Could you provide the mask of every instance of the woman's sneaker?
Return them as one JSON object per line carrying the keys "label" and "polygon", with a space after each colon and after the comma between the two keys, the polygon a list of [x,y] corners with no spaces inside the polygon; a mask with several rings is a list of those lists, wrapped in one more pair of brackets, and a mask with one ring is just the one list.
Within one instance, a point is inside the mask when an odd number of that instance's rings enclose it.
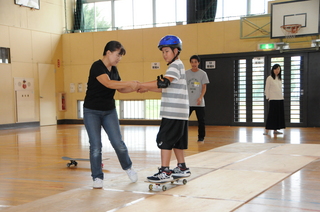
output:
{"label": "woman's sneaker", "polygon": [[103,180],[99,178],[95,178],[93,182],[93,188],[95,189],[99,189],[103,188]]}
{"label": "woman's sneaker", "polygon": [[191,173],[189,169],[190,168],[182,169],[179,167],[177,167],[173,169],[172,172],[172,177],[175,178],[188,177],[192,174]]}
{"label": "woman's sneaker", "polygon": [[154,176],[147,177],[148,181],[151,182],[169,182],[173,180],[172,173],[169,169],[169,171],[166,171],[159,169],[159,172],[153,175]]}
{"label": "woman's sneaker", "polygon": [[131,167],[130,169],[125,170],[129,178],[132,182],[136,182],[138,180],[138,176],[135,170]]}

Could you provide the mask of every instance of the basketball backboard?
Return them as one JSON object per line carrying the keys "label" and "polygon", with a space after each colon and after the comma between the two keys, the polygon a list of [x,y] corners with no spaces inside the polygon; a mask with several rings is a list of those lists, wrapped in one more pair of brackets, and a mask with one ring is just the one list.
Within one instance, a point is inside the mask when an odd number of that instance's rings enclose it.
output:
{"label": "basketball backboard", "polygon": [[319,0],[298,0],[294,1],[289,1],[283,2],[271,3],[271,38],[284,38],[285,36],[284,32],[282,31],[281,26],[285,25],[294,24],[301,24],[301,29],[297,32],[296,36],[305,36],[310,35],[319,34]]}

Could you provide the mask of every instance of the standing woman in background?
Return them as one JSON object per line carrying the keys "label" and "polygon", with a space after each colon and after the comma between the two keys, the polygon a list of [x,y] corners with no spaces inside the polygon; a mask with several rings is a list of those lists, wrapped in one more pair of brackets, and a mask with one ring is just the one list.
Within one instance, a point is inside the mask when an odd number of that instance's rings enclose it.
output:
{"label": "standing woman in background", "polygon": [[271,70],[271,75],[267,77],[266,81],[265,90],[266,99],[268,100],[269,104],[269,110],[266,123],[265,131],[264,135],[268,135],[269,131],[270,130],[274,130],[274,134],[283,134],[277,130],[282,129],[286,128],[285,127],[284,108],[284,100],[282,92],[281,70],[281,66],[278,64],[274,64]]}

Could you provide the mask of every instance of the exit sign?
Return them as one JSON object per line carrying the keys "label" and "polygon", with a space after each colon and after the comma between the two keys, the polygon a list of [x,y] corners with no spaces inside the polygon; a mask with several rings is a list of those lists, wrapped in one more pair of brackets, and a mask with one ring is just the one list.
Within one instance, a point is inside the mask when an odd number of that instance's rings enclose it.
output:
{"label": "exit sign", "polygon": [[261,50],[271,50],[276,49],[276,44],[274,43],[266,43],[262,44],[258,44],[258,49]]}

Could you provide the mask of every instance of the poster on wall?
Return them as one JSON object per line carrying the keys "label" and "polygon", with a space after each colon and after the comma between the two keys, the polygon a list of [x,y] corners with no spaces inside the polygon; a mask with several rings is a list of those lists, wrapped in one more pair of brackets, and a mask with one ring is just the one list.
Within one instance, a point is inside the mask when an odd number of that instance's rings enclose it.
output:
{"label": "poster on wall", "polygon": [[16,100],[16,122],[30,122],[35,121],[35,105],[34,84],[34,79],[32,78],[21,78],[15,77],[14,80],[15,102]]}
{"label": "poster on wall", "polygon": [[38,9],[39,11],[40,7],[40,0],[15,0],[15,4],[22,6],[29,7],[33,9]]}
{"label": "poster on wall", "polygon": [[19,78],[15,77],[14,80],[14,89],[15,91],[22,90],[28,90],[33,91],[34,89],[34,79],[32,78]]}

